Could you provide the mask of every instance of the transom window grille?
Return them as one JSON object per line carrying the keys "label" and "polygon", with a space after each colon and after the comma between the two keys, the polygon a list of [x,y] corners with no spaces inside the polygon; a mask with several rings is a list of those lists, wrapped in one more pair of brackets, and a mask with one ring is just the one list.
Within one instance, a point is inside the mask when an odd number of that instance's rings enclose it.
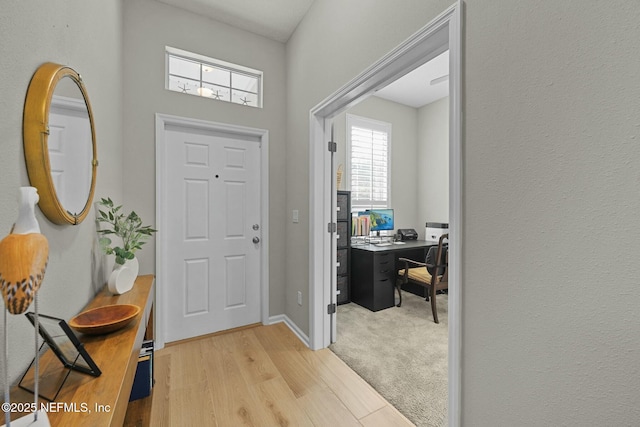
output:
{"label": "transom window grille", "polygon": [[262,108],[262,84],[263,72],[238,65],[174,48],[166,47],[166,60],[167,64],[166,81],[166,88],[173,91],[225,101],[249,106]]}
{"label": "transom window grille", "polygon": [[390,204],[390,158],[391,124],[348,114],[347,119],[347,170],[348,176],[346,181],[350,184],[352,212],[356,212],[371,209],[388,208]]}

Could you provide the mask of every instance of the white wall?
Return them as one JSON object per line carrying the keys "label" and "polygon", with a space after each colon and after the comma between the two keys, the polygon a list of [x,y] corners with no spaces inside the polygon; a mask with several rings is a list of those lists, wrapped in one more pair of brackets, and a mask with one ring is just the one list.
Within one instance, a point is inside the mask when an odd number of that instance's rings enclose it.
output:
{"label": "white wall", "polygon": [[[120,161],[122,152],[122,5],[120,0],[90,1],[83,0],[51,1],[38,0],[26,2],[3,2],[0,17],[0,76],[0,144],[0,239],[8,233],[17,216],[17,193],[19,187],[29,185],[22,146],[22,118],[24,101],[30,79],[40,64],[50,61],[70,66],[80,73],[86,86],[94,114],[98,151],[97,194],[109,194],[119,198],[122,193],[122,166]],[[104,282],[105,275],[101,268],[102,257],[94,246],[96,237],[93,211],[89,213],[86,220],[78,226],[62,226],[51,224],[37,208],[37,218],[50,246],[49,262],[44,281],[39,294],[39,308],[41,313],[69,319],[79,312]],[[34,329],[25,316],[9,316],[10,334],[9,367],[10,381],[16,380],[32,360]]]}
{"label": "white wall", "polygon": [[[507,2],[495,0],[466,1],[464,13],[463,139],[462,342],[462,420],[464,426],[635,425],[640,417],[638,367],[640,348],[640,293],[638,289],[640,241],[639,201],[640,159],[638,104],[640,97],[640,56],[635,55],[640,37],[640,7],[636,1],[593,2],[571,1]],[[450,2],[403,0],[403,6],[381,0],[346,2],[335,0],[317,0],[287,45],[288,122],[287,157],[287,208],[300,208],[301,224],[288,224],[286,313],[308,332],[309,303],[296,307],[295,290],[307,292],[308,259],[309,110],[444,10]]]}
{"label": "white wall", "polygon": [[[125,179],[124,202],[128,209],[133,209],[149,224],[155,223],[155,113],[160,113],[265,129],[269,130],[270,230],[270,315],[283,314],[285,223],[285,48],[283,44],[156,1],[148,0],[130,0],[125,2],[124,13],[124,109],[125,119],[124,138],[127,152],[124,158]],[[179,93],[165,90],[165,46],[170,46],[264,71],[263,108],[259,109]],[[155,272],[155,238],[140,251],[141,272]]]}
{"label": "white wall", "polygon": [[449,223],[449,103],[449,98],[447,97],[421,107],[418,111],[418,136],[417,153],[418,165],[416,179],[418,183],[418,224],[416,225],[420,238],[424,238],[425,222],[434,222]]}
{"label": "white wall", "polygon": [[[418,228],[416,198],[418,194],[416,182],[417,169],[417,160],[416,156],[418,136],[417,109],[373,96],[334,118],[334,139],[338,144],[338,151],[336,155],[336,167],[342,163],[346,174],[346,142],[347,138],[346,119],[346,114],[352,114],[392,124],[391,137],[391,166],[390,170],[391,190],[391,203],[390,207],[394,209],[395,221],[395,228]],[[343,188],[347,188],[348,183],[344,183]],[[347,177],[343,175],[343,182]]]}

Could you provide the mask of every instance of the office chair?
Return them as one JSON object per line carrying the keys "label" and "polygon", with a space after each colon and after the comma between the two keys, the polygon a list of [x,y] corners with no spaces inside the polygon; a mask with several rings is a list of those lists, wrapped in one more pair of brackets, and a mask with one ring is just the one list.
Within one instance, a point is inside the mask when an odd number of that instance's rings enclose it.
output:
{"label": "office chair", "polygon": [[443,234],[440,238],[437,246],[430,247],[425,258],[425,262],[421,262],[404,258],[399,258],[399,261],[404,263],[404,268],[397,272],[396,287],[399,297],[399,302],[396,307],[401,307],[402,299],[401,288],[403,284],[412,283],[425,287],[427,291],[426,301],[431,300],[431,307],[435,323],[439,323],[436,306],[436,297],[437,291],[448,289],[448,234]]}

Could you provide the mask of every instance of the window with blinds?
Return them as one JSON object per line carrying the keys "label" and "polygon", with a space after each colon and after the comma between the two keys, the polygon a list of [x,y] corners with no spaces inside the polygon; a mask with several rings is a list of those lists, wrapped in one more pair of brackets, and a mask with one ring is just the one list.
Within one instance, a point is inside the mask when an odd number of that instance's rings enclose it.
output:
{"label": "window with blinds", "polygon": [[348,175],[347,180],[350,184],[352,212],[362,211],[368,209],[389,208],[390,204],[390,158],[391,124],[348,114],[347,119],[347,171]]}

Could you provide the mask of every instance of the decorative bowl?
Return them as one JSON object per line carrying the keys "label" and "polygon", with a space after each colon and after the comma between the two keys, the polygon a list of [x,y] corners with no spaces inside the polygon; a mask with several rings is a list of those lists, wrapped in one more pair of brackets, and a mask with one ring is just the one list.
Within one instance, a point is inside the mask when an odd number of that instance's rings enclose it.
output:
{"label": "decorative bowl", "polygon": [[140,307],[128,304],[118,304],[114,305],[109,305],[96,308],[85,311],[72,318],[69,322],[70,327],[79,332],[86,334],[98,335],[113,332],[124,327],[135,318],[140,311]]}

